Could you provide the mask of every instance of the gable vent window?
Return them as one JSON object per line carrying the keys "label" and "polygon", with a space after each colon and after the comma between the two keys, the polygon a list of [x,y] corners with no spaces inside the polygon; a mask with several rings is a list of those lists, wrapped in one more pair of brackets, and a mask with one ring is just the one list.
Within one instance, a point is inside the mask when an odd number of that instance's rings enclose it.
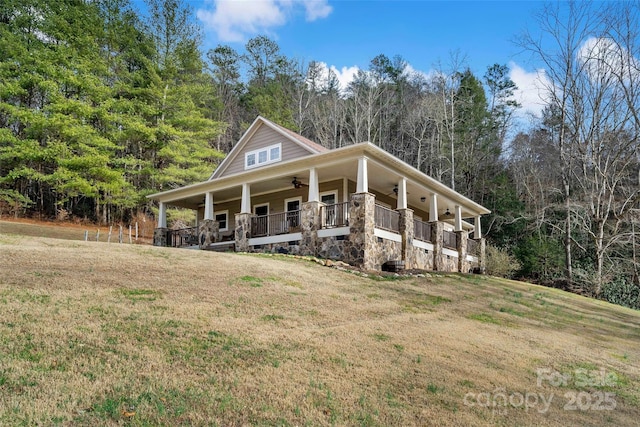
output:
{"label": "gable vent window", "polygon": [[279,143],[274,145],[259,149],[248,152],[245,155],[245,169],[249,169],[260,166],[268,164],[277,162],[281,160],[281,144]]}

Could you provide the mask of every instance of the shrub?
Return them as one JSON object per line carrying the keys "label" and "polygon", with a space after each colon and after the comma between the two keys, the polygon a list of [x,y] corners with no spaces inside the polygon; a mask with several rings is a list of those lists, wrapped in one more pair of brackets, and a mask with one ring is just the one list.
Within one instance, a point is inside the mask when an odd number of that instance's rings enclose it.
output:
{"label": "shrub", "polygon": [[506,249],[495,247],[496,246],[487,245],[486,250],[486,270],[487,274],[500,277],[511,278],[515,272],[521,268],[520,264],[514,256],[509,253]]}
{"label": "shrub", "polygon": [[618,278],[603,285],[601,291],[600,297],[609,302],[635,309],[640,309],[640,287],[632,283],[630,283],[624,278]]}

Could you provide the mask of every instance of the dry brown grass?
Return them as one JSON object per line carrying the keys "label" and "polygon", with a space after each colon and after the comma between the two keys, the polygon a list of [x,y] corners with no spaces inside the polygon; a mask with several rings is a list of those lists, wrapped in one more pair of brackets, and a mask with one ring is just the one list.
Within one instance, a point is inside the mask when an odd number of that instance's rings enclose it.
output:
{"label": "dry brown grass", "polygon": [[[639,365],[640,313],[548,288],[478,276],[445,275],[389,281],[340,271],[297,259],[60,240],[0,234],[0,425],[121,425],[586,425],[635,425],[640,415],[640,372]],[[553,398],[547,413],[519,405],[518,396]],[[499,392],[512,397],[513,403],[491,407],[464,404],[486,396],[497,397]],[[554,386],[547,378],[539,388],[537,368],[569,376],[568,384]],[[579,385],[578,374],[604,372],[611,381]],[[615,393],[615,410],[602,409],[612,405],[595,402],[603,393]],[[573,411],[565,407],[572,393],[581,393],[580,407]]]}
{"label": "dry brown grass", "polygon": [[[85,236],[85,230],[88,234],[88,240],[91,241],[118,243],[119,237],[119,229],[118,225],[112,226],[112,233],[109,241],[109,226],[98,226],[94,224],[78,224],[70,222],[47,222],[22,218],[20,219],[11,219],[5,218],[0,220],[0,233],[8,233],[36,237],[46,237],[69,240],[84,240]],[[141,244],[152,244],[153,228],[150,220],[143,223],[141,219],[139,222],[139,237],[137,241],[135,239],[135,228],[132,228],[132,243]],[[128,225],[123,225],[123,243],[129,243],[129,232]],[[138,217],[144,218],[143,214]]]}

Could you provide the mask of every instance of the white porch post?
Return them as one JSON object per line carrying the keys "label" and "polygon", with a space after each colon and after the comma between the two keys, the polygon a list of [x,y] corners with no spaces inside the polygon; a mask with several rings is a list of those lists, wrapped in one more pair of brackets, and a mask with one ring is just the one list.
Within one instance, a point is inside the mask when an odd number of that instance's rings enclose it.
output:
{"label": "white porch post", "polygon": [[399,180],[398,185],[398,190],[397,209],[406,209],[407,207],[407,199],[406,182],[407,184],[406,178],[403,177]]}
{"label": "white porch post", "polygon": [[358,162],[357,189],[356,190],[357,193],[364,193],[368,192],[368,178],[367,157],[362,157],[358,159]]}
{"label": "white porch post", "polygon": [[431,193],[430,197],[429,218],[429,222],[437,222],[438,220],[438,209],[437,194],[433,193]]}
{"label": "white porch post", "polygon": [[251,205],[250,184],[248,183],[243,183],[242,186],[241,210],[241,213],[251,213]]}
{"label": "white porch post", "polygon": [[482,237],[481,226],[481,216],[477,216],[476,215],[475,220],[474,239],[479,239]]}
{"label": "white porch post", "polygon": [[316,168],[311,168],[309,172],[309,177],[308,200],[310,202],[317,202],[320,200],[319,195],[319,191],[318,176]]}
{"label": "white porch post", "polygon": [[213,194],[212,192],[211,192],[206,192],[205,197],[205,206],[204,219],[207,220],[213,220],[214,218]]}
{"label": "white porch post", "polygon": [[342,201],[345,202],[345,203],[349,201],[348,186],[348,180],[347,178],[343,178],[343,197]]}
{"label": "white porch post", "polygon": [[462,231],[462,221],[461,206],[457,205],[456,207],[455,205],[455,230],[453,231]]}
{"label": "white porch post", "polygon": [[166,204],[163,202],[159,202],[159,213],[158,224],[158,228],[165,228],[167,227],[166,214]]}

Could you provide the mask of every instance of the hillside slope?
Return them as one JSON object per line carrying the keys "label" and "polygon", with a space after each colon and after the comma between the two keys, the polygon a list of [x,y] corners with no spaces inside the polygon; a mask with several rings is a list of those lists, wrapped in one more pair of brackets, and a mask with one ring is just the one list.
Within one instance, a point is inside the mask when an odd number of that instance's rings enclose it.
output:
{"label": "hillside slope", "polygon": [[215,253],[144,246],[68,241],[0,233],[0,425],[64,424],[267,425],[635,425],[640,415],[640,312],[547,288],[481,276],[435,275],[389,280],[334,269],[294,258]]}

